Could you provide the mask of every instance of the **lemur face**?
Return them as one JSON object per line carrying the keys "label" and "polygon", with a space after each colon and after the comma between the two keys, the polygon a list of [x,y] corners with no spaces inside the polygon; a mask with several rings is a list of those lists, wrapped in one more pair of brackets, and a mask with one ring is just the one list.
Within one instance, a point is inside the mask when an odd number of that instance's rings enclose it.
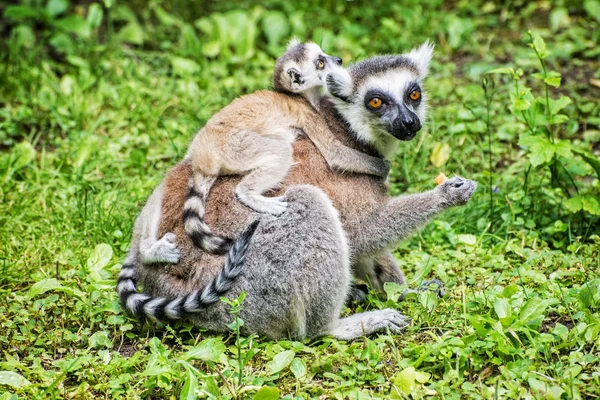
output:
{"label": "lemur face", "polygon": [[327,87],[333,98],[336,108],[349,123],[358,138],[370,143],[380,150],[385,155],[393,146],[394,139],[405,141],[413,139],[421,128],[426,116],[426,94],[422,87],[422,82],[426,75],[433,48],[429,43],[425,44],[407,54],[396,56],[376,56],[351,65],[347,70],[347,74],[336,72],[331,73],[327,79]]}
{"label": "lemur face", "polygon": [[297,41],[292,41],[283,55],[277,59],[274,76],[274,86],[276,90],[286,91],[296,93],[302,93],[310,90],[316,88],[324,87],[327,74],[341,68],[342,60],[341,58],[325,54],[319,46],[311,42],[305,43],[301,43]]}

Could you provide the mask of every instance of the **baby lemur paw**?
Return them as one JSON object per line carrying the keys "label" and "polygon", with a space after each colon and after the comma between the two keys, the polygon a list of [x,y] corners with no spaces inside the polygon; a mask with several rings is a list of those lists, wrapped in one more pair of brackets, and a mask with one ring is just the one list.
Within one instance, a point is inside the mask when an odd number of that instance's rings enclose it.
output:
{"label": "baby lemur paw", "polygon": [[175,264],[179,262],[181,254],[176,241],[176,234],[169,232],[164,235],[157,243],[154,253],[154,262],[159,262]]}
{"label": "baby lemur paw", "polygon": [[459,177],[454,177],[441,184],[435,189],[441,197],[444,205],[449,207],[452,206],[462,205],[468,202],[477,187],[477,183],[471,180]]}
{"label": "baby lemur paw", "polygon": [[443,282],[437,279],[432,279],[427,281],[423,281],[419,287],[419,291],[425,291],[425,290],[434,292],[439,298],[442,298],[445,294]]}
{"label": "baby lemur paw", "polygon": [[283,197],[277,197],[271,198],[258,195],[245,195],[245,194],[236,192],[237,199],[243,204],[252,210],[259,213],[268,214],[275,216],[280,216],[287,210],[288,204],[287,202],[281,200]]}

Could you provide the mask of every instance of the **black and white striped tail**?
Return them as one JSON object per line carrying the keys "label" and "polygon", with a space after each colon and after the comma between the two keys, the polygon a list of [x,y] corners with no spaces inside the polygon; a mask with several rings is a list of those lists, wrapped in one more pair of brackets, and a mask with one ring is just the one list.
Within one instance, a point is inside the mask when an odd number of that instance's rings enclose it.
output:
{"label": "black and white striped tail", "polygon": [[241,273],[251,239],[258,225],[258,220],[250,224],[236,239],[230,249],[222,271],[214,278],[209,281],[204,288],[192,292],[186,295],[174,298],[154,297],[137,292],[137,277],[134,263],[125,262],[119,275],[117,289],[122,307],[129,313],[139,319],[151,319],[161,321],[182,319],[201,311],[211,304],[219,300],[231,287],[234,281]]}
{"label": "black and white striped tail", "polygon": [[184,207],[183,220],[185,231],[193,241],[194,245],[211,254],[226,254],[234,242],[230,239],[215,235],[204,221],[206,199],[211,187],[217,177],[207,177],[195,176],[201,182],[195,181],[192,176],[189,181]]}

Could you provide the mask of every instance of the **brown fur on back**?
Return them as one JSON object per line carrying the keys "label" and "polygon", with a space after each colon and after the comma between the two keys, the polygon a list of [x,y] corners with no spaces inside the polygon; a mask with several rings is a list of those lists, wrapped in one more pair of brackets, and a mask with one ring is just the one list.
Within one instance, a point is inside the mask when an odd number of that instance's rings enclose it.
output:
{"label": "brown fur on back", "polygon": [[[196,248],[183,230],[182,216],[188,179],[191,173],[191,166],[189,162],[181,162],[169,171],[165,179],[165,187],[162,205],[162,218],[159,230],[159,237],[168,232],[175,232],[182,256],[181,262],[173,267],[139,265],[141,282],[149,292],[155,295],[172,295],[200,287],[221,269],[225,257],[210,255]],[[282,188],[267,195],[279,195],[284,193],[287,187],[296,184],[310,184],[320,187],[329,195],[339,213],[345,230],[350,233],[350,246],[352,235],[358,232],[357,226],[360,220],[374,210],[374,206],[386,199],[386,188],[383,179],[363,174],[341,174],[332,172],[312,141],[302,134],[294,143],[294,159],[296,163],[283,184]],[[255,214],[235,199],[234,191],[240,177],[219,177],[211,189],[206,208],[206,221],[216,234],[232,237],[243,230],[253,220],[257,218]],[[364,151],[368,151],[352,140],[341,125],[326,107],[324,118],[320,116],[305,120],[305,129],[328,129],[345,144]],[[273,98],[280,98],[297,112],[315,113],[311,106],[302,99],[277,93]]]}

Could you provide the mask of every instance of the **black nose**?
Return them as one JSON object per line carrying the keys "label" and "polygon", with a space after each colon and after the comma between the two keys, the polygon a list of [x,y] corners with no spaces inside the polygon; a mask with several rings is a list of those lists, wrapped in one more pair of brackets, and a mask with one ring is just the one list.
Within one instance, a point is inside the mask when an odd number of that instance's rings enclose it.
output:
{"label": "black nose", "polygon": [[418,122],[415,118],[409,117],[407,118],[403,118],[402,121],[403,125],[408,129],[411,131],[414,131],[416,127]]}
{"label": "black nose", "polygon": [[336,64],[341,66],[343,62],[343,60],[339,57],[333,57],[334,61]]}

